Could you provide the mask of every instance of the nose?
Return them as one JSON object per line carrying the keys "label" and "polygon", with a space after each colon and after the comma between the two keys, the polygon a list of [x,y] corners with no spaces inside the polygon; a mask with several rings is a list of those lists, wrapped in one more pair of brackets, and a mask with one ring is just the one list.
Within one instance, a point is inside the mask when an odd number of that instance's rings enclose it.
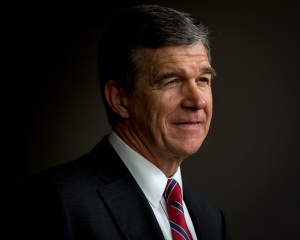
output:
{"label": "nose", "polygon": [[194,83],[189,83],[182,87],[182,90],[183,98],[181,103],[182,107],[187,108],[198,110],[203,109],[205,106],[206,105],[205,94],[197,85],[194,81]]}

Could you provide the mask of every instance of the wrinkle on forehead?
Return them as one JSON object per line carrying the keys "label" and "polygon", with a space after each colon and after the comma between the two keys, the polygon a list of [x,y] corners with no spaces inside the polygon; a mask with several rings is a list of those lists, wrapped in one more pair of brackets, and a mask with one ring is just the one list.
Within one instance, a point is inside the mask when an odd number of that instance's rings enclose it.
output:
{"label": "wrinkle on forehead", "polygon": [[191,45],[175,46],[169,46],[163,47],[156,49],[145,49],[146,53],[146,54],[151,58],[147,60],[158,62],[157,61],[164,63],[165,62],[171,62],[169,63],[180,61],[189,61],[191,57],[192,58],[201,58],[201,60],[207,60],[208,62],[208,57],[204,47],[202,43],[198,43],[198,44]]}
{"label": "wrinkle on forehead", "polygon": [[140,47],[137,55],[135,59],[139,65],[141,70],[140,75],[149,78],[147,81],[152,82],[158,75],[163,74],[174,74],[176,71],[178,75],[185,75],[188,71],[193,71],[195,76],[204,73],[208,73],[214,76],[215,72],[211,66],[205,49],[201,42],[196,44],[191,45],[169,46],[162,47],[157,49],[153,49],[144,47]]}

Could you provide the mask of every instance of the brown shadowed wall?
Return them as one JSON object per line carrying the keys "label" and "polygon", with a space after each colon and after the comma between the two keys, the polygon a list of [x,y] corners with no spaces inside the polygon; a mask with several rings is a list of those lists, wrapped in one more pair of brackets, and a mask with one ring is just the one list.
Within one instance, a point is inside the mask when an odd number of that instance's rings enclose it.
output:
{"label": "brown shadowed wall", "polygon": [[[276,3],[269,1],[241,1],[237,3],[225,1],[159,1],[155,2],[191,12],[193,16],[206,24],[211,32],[213,65],[219,75],[213,83],[214,105],[214,116],[209,134],[199,152],[185,161],[182,166],[183,178],[209,198],[212,202],[224,211],[229,221],[232,240],[293,240],[300,239],[300,199],[299,152],[300,92],[299,61],[300,25],[299,10],[293,0]],[[9,153],[12,158],[11,177],[18,180],[57,164],[73,160],[91,150],[110,129],[101,100],[96,66],[97,46],[101,32],[107,21],[125,6],[135,3],[146,3],[150,1],[118,1],[114,0],[102,5],[93,5],[81,4],[65,6],[51,3],[21,8],[12,16],[17,22],[14,31],[14,70],[21,74],[13,83],[13,93],[8,101],[11,111],[10,142],[14,149]]]}

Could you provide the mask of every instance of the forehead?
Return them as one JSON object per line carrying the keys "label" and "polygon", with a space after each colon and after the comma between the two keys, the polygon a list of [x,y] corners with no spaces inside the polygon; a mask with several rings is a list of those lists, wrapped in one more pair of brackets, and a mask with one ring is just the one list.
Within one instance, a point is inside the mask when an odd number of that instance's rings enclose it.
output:
{"label": "forehead", "polygon": [[141,48],[139,50],[139,54],[143,59],[144,66],[149,70],[153,70],[163,68],[167,68],[177,66],[182,66],[187,65],[192,66],[192,65],[205,68],[210,67],[208,56],[202,43],[198,43],[191,45],[173,46],[169,46],[158,48],[159,49]]}

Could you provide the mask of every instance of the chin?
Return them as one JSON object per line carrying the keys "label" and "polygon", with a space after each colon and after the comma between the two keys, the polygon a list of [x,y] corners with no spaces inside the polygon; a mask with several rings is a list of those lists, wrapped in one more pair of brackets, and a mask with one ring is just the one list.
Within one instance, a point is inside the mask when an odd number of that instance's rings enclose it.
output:
{"label": "chin", "polygon": [[195,142],[191,143],[190,143],[187,141],[183,143],[178,146],[177,151],[178,153],[178,151],[182,153],[182,155],[186,156],[187,157],[197,152],[201,146],[202,144],[202,140],[200,144],[199,141],[196,145]]}

